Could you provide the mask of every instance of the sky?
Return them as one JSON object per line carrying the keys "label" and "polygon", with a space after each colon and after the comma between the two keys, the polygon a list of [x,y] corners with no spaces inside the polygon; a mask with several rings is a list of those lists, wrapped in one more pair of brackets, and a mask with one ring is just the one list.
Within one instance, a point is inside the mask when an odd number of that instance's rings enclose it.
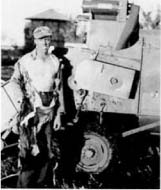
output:
{"label": "sky", "polygon": [[[23,31],[25,24],[25,17],[29,17],[46,10],[49,9],[55,9],[55,10],[68,16],[70,15],[74,16],[79,14],[81,11],[82,0],[1,0],[1,34],[2,44],[4,43],[8,44],[8,43],[20,45],[23,45],[24,40],[24,36]],[[160,2],[160,0],[129,0],[132,2],[141,6],[141,10],[148,11],[156,12],[158,6]]]}

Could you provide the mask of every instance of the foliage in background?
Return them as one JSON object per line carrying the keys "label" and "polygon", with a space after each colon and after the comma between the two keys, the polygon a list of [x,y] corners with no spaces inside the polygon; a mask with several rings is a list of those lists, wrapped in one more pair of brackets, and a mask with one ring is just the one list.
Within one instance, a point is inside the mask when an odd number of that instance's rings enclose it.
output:
{"label": "foliage in background", "polygon": [[152,19],[152,13],[151,11],[147,12],[143,11],[142,16],[143,14],[143,19],[144,19],[143,23],[140,24],[140,27],[143,29],[148,30],[157,29],[161,29],[160,27],[161,23],[160,24],[161,18],[161,12],[160,8],[158,8],[157,13],[154,19]]}

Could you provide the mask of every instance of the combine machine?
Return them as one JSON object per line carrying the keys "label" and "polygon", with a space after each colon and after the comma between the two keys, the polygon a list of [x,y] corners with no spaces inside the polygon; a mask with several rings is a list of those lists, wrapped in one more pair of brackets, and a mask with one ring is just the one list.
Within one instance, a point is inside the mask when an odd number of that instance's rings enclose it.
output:
{"label": "combine machine", "polygon": [[[159,31],[139,31],[139,7],[133,4],[129,4],[126,0],[84,0],[82,8],[84,13],[90,13],[89,25],[87,33],[86,46],[78,47],[70,47],[67,56],[73,67],[72,75],[68,78],[68,83],[74,94],[74,99],[76,110],[76,114],[73,122],[79,126],[83,131],[84,137],[84,144],[81,151],[80,160],[77,166],[78,171],[85,172],[93,176],[97,176],[92,182],[94,185],[98,176],[103,176],[102,180],[103,187],[126,188],[153,188],[159,185],[159,149],[159,131],[160,121],[159,114],[160,96],[159,81],[160,77],[159,65],[160,61],[159,46]],[[115,185],[110,187],[112,179]],[[114,180],[119,182],[116,186]],[[91,187],[97,188],[98,184]],[[117,178],[116,172],[119,177]]]}

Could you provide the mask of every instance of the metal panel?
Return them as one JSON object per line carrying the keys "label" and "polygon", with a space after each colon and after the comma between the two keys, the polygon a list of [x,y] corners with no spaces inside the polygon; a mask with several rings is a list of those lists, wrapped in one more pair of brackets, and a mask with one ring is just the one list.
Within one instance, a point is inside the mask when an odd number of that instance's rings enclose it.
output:
{"label": "metal panel", "polygon": [[[74,91],[75,104],[78,109],[82,101],[82,96],[78,89],[84,89],[89,91],[83,102],[83,105],[81,106],[81,110],[86,111],[95,111],[100,112],[102,109],[104,113],[105,112],[121,113],[130,114],[138,114],[139,98],[139,79],[141,66],[142,50],[142,40],[141,40],[133,46],[129,48],[122,50],[117,51],[113,50],[109,51],[109,48],[100,48],[95,60],[89,60],[87,56],[85,60],[82,59],[82,62],[76,61],[80,58],[75,55],[75,61],[77,62],[71,78],[71,87]],[[80,50],[79,55],[83,54]],[[75,54],[73,52],[73,57]]]}
{"label": "metal panel", "polygon": [[114,21],[107,21],[91,20],[89,28],[91,28],[90,29],[87,35],[88,35],[87,40],[87,46],[91,49],[98,50],[100,46],[109,47],[113,48],[112,49],[116,46],[118,39],[119,39],[125,25],[125,23],[123,22],[119,22],[121,23]]}
{"label": "metal panel", "polygon": [[68,51],[66,55],[65,56],[69,61],[70,59],[70,63],[75,69],[77,65],[84,60],[89,58],[93,56],[91,55],[94,54],[94,51],[93,51],[89,49],[85,49],[84,47],[84,50],[82,46],[82,48],[80,47],[75,47],[73,43],[73,47],[71,46],[72,47],[68,47]]}
{"label": "metal panel", "polygon": [[79,88],[88,90],[114,96],[115,97],[129,98],[133,81],[134,79],[135,71],[130,69],[119,67],[114,65],[106,64],[95,61],[89,60],[85,60],[78,65],[75,74],[75,80]]}
{"label": "metal panel", "polygon": [[140,102],[140,106],[139,104],[140,111],[139,111],[141,115],[159,115],[160,113],[160,50],[161,49],[150,46],[146,46],[143,50],[143,61],[141,77],[141,85]]}
{"label": "metal panel", "polygon": [[86,12],[98,12],[102,13],[103,12],[107,14],[114,11],[117,11],[118,15],[117,21],[118,20],[119,21],[126,21],[127,13],[127,0],[97,0],[83,0],[83,4],[82,6],[84,14]]}
{"label": "metal panel", "polygon": [[[94,92],[90,92],[86,98],[85,99],[81,108],[84,111],[95,111],[99,112],[103,110],[103,112],[119,113],[130,114],[138,114],[138,99],[139,95],[138,90],[135,96],[135,99],[128,99],[120,98],[108,95],[106,95]],[[79,108],[81,100],[80,101],[78,94],[77,96],[75,91],[75,95],[76,107]]]}
{"label": "metal panel", "polygon": [[83,7],[83,12],[89,12],[97,10],[102,10],[102,9],[107,11],[108,10],[119,9],[119,1],[117,0],[107,0],[109,1],[105,0],[84,0],[83,2],[82,9]]}
{"label": "metal panel", "polygon": [[123,67],[132,69],[140,71],[141,67],[142,48],[142,40],[141,40],[136,43],[136,44],[131,47],[126,49],[120,50],[107,51],[107,48],[100,48],[99,52],[96,58],[96,60],[101,61],[105,63],[108,63]]}

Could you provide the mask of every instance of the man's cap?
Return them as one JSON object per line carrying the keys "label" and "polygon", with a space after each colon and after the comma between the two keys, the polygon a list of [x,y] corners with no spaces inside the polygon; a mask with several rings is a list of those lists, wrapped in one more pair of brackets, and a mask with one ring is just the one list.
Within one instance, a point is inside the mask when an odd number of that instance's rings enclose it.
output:
{"label": "man's cap", "polygon": [[39,39],[45,37],[52,36],[52,32],[50,28],[46,26],[39,26],[41,27],[37,27],[34,31],[33,34],[34,38]]}

